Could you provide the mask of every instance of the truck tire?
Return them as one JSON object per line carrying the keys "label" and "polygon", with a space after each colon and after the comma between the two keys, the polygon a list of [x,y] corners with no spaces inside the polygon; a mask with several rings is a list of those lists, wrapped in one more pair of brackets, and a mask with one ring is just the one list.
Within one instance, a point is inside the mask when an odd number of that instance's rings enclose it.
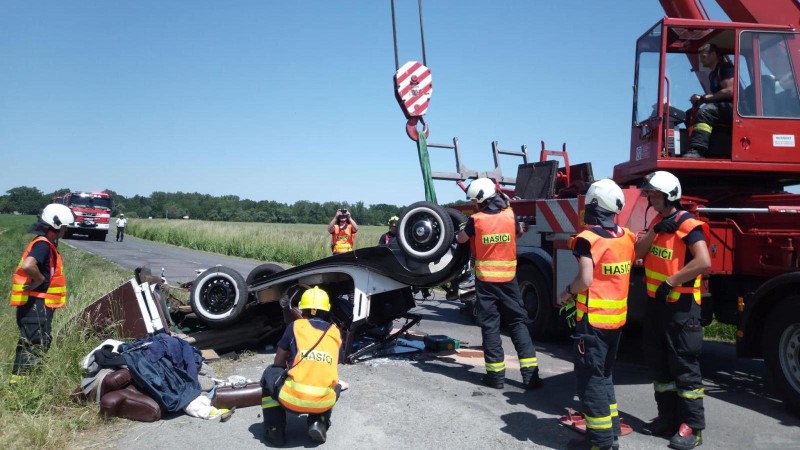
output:
{"label": "truck tire", "polygon": [[449,250],[455,235],[450,214],[442,207],[431,202],[421,201],[406,207],[401,213],[398,224],[398,244],[400,248],[409,258],[422,262],[429,262],[438,260]]}
{"label": "truck tire", "polygon": [[530,264],[522,264],[517,271],[517,278],[524,306],[531,321],[529,328],[533,338],[539,340],[554,337],[552,332],[555,328],[557,315],[552,304],[553,295],[552,290],[545,276],[534,266]]}
{"label": "truck tire", "polygon": [[191,290],[190,301],[193,311],[200,320],[211,327],[224,327],[237,321],[245,308],[248,298],[248,289],[244,279],[237,271],[223,266],[217,266],[206,270],[198,276],[194,282]]}
{"label": "truck tire", "polygon": [[270,263],[266,263],[258,266],[251,270],[246,279],[247,286],[250,286],[255,283],[258,282],[267,277],[285,270],[284,268],[279,265]]}
{"label": "truck tire", "polygon": [[763,338],[764,359],[773,384],[787,409],[795,413],[800,413],[800,296],[795,295],[785,299],[772,310],[767,321]]}

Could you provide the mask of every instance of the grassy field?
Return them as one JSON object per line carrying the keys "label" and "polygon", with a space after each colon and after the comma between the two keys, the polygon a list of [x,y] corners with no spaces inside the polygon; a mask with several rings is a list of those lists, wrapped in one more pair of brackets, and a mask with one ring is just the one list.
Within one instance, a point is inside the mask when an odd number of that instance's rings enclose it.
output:
{"label": "grassy field", "polygon": [[[129,220],[126,232],[136,237],[183,247],[227,255],[288,264],[295,266],[320,259],[331,255],[330,246],[331,239],[326,225],[216,222],[188,220],[144,219]],[[387,227],[371,226],[360,226],[355,241],[355,248],[376,246],[380,236],[387,231]]]}
{"label": "grassy field", "polygon": [[101,422],[95,404],[83,405],[75,404],[69,398],[69,394],[79,383],[82,376],[79,361],[105,338],[90,335],[79,325],[78,314],[87,305],[131,277],[132,273],[97,257],[60,244],[68,281],[68,306],[55,313],[53,328],[53,343],[43,362],[24,382],[12,387],[7,384],[13,361],[18,332],[15,320],[15,309],[7,306],[11,277],[23,250],[32,237],[25,229],[36,219],[31,216],[18,216],[0,215],[0,276],[2,280],[3,304],[0,308],[0,448],[12,449],[25,448],[48,449],[62,449],[75,447],[77,432],[98,426]]}

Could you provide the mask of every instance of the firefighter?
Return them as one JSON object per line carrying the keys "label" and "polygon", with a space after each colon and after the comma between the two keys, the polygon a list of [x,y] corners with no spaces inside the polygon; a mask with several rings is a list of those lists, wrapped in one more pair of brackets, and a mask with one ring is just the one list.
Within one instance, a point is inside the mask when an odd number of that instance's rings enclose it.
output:
{"label": "firefighter", "polygon": [[481,382],[490,388],[503,389],[506,369],[500,333],[501,318],[506,320],[510,329],[512,341],[519,358],[523,384],[527,390],[541,387],[543,383],[540,378],[535,348],[528,329],[529,319],[524,307],[516,277],[516,236],[522,232],[513,212],[505,197],[498,193],[494,182],[487,178],[478,178],[470,184],[466,192],[468,199],[477,207],[478,212],[470,216],[456,238],[459,243],[470,242],[472,253],[475,259],[476,291],[478,310],[477,317],[481,327],[486,373]]}
{"label": "firefighter", "polygon": [[399,248],[397,244],[397,224],[399,220],[398,216],[393,216],[388,220],[387,224],[389,228],[387,232],[382,235],[379,239],[378,244],[380,246],[384,246],[392,248]]}
{"label": "firefighter", "polygon": [[649,298],[646,310],[644,332],[645,357],[654,379],[654,394],[659,415],[645,427],[645,433],[670,437],[670,447],[678,449],[690,449],[702,444],[702,431],[705,427],[703,400],[704,391],[698,358],[701,352],[703,340],[701,321],[701,299],[700,286],[702,273],[710,267],[710,258],[707,246],[708,226],[680,207],[681,189],[679,180],[669,172],[657,171],[647,176],[642,188],[651,206],[658,212],[649,229],[635,244],[636,258],[644,258],[647,294]]}
{"label": "firefighter", "polygon": [[331,249],[333,254],[337,254],[349,252],[354,249],[354,243],[355,235],[358,230],[358,225],[352,217],[347,209],[341,208],[336,211],[336,213],[329,223],[329,232],[331,235]]}
{"label": "firefighter", "polygon": [[690,158],[704,158],[709,152],[710,138],[714,127],[720,125],[731,125],[733,107],[732,103],[735,71],[732,63],[726,59],[716,45],[708,43],[698,48],[700,61],[703,66],[712,69],[709,75],[709,82],[710,94],[693,94],[690,98],[690,102],[694,105],[706,104],[699,109],[695,121],[690,139],[690,148],[683,157]]}
{"label": "firefighter", "polygon": [[281,446],[285,444],[286,411],[307,415],[308,435],[315,442],[324,444],[330,424],[331,411],[342,389],[338,378],[338,362],[340,357],[342,340],[341,331],[329,321],[330,304],[328,294],[317,286],[304,291],[298,306],[304,317],[290,323],[278,343],[273,365],[267,367],[262,376],[262,405],[266,438],[273,446]]}
{"label": "firefighter", "polygon": [[585,223],[590,227],[578,234],[574,242],[573,253],[578,260],[578,273],[559,296],[558,304],[564,306],[573,298],[576,303],[575,327],[573,334],[578,397],[582,400],[588,439],[571,441],[569,448],[590,448],[605,449],[618,448],[618,438],[621,433],[619,417],[612,377],[612,373],[621,336],[621,328],[626,322],[630,272],[634,256],[635,235],[629,230],[616,224],[614,216],[621,212],[625,200],[621,188],[611,179],[602,179],[589,186],[585,199]]}
{"label": "firefighter", "polygon": [[52,321],[55,309],[64,307],[66,303],[66,279],[63,268],[62,258],[57,248],[59,240],[67,229],[67,225],[75,221],[74,215],[67,206],[53,203],[46,206],[36,222],[29,230],[37,235],[27,246],[13,275],[10,299],[10,305],[16,307],[16,321],[20,333],[16,349],[14,362],[9,383],[15,384],[21,381],[39,361],[50,346]]}

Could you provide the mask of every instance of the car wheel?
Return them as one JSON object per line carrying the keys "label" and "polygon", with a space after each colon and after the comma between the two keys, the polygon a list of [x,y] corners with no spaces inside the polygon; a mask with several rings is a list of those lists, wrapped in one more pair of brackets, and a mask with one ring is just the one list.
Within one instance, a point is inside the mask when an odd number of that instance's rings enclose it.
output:
{"label": "car wheel", "polygon": [[285,270],[284,268],[276,264],[269,263],[265,263],[258,266],[251,270],[246,279],[247,286],[250,286],[274,274]]}
{"label": "car wheel", "polygon": [[448,212],[442,207],[429,202],[422,201],[413,204],[405,208],[401,213],[398,224],[398,244],[400,248],[408,257],[421,262],[435,261],[442,257],[449,250],[454,238],[453,223]]}
{"label": "car wheel", "polygon": [[248,297],[248,289],[244,279],[237,271],[223,266],[216,266],[205,271],[199,275],[193,284],[190,300],[193,311],[201,321],[212,327],[221,327],[229,325],[238,320],[246,305]]}

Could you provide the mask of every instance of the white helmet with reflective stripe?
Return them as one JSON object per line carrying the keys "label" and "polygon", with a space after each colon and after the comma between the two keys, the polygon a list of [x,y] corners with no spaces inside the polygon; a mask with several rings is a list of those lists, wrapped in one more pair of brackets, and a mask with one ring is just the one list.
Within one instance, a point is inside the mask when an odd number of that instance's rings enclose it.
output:
{"label": "white helmet with reflective stripe", "polygon": [[672,202],[680,200],[681,196],[681,186],[677,177],[666,171],[657,171],[647,175],[641,189],[647,191],[658,191],[666,194],[667,201]]}
{"label": "white helmet with reflective stripe", "polygon": [[496,194],[496,187],[494,181],[488,178],[478,178],[471,183],[466,191],[466,195],[469,200],[473,200],[481,203],[485,201]]}
{"label": "white helmet with reflective stripe", "polygon": [[601,179],[591,184],[586,194],[585,201],[585,205],[594,205],[608,212],[619,214],[623,209],[625,202],[624,194],[620,187],[611,179]]}
{"label": "white helmet with reflective stripe", "polygon": [[71,210],[66,205],[54,203],[46,206],[43,210],[41,216],[41,220],[46,223],[51,227],[57,230],[61,229],[62,227],[75,222],[75,218]]}

